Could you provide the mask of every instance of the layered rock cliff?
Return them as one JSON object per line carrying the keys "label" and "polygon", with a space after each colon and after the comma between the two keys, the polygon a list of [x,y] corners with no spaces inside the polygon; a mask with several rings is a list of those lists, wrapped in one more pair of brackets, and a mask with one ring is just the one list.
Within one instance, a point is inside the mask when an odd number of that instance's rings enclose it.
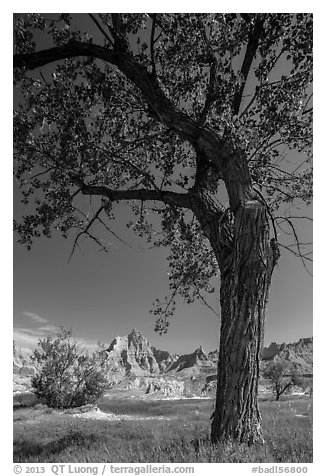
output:
{"label": "layered rock cliff", "polygon": [[172,372],[170,371],[188,373],[194,374],[195,373],[199,373],[203,367],[214,368],[214,363],[208,356],[205,352],[201,346],[192,353],[188,354],[180,355],[178,359],[170,365],[167,371]]}
{"label": "layered rock cliff", "polygon": [[107,354],[107,370],[111,379],[116,380],[129,374],[143,375],[144,374],[159,374],[165,367],[165,361],[173,359],[168,352],[158,351],[152,347],[146,338],[138,330],[134,329],[127,336],[121,337],[115,337],[109,346],[106,350]]}
{"label": "layered rock cliff", "polygon": [[[149,342],[138,330],[134,329],[127,336],[115,337],[106,350],[106,371],[110,388],[115,388],[121,390],[138,390],[145,394],[155,394],[167,397],[190,396],[202,396],[211,394],[215,391],[218,355],[218,351],[212,351],[207,354],[201,346],[191,353],[179,355],[171,354],[167,351],[154,348]],[[312,373],[313,346],[313,338],[306,338],[290,344],[279,344],[273,343],[262,350],[262,365],[271,360],[282,358],[290,361],[303,373]],[[30,382],[31,378],[35,373],[35,369],[30,359],[30,353],[21,350],[14,342],[13,355],[14,387],[15,391],[24,391],[31,388]]]}
{"label": "layered rock cliff", "polygon": [[276,360],[280,358],[287,360],[292,364],[300,371],[306,373],[312,373],[313,369],[313,338],[311,337],[309,338],[303,338],[296,342],[287,344],[285,343],[281,344],[271,343],[270,346],[264,348],[261,353],[262,361],[267,361]]}

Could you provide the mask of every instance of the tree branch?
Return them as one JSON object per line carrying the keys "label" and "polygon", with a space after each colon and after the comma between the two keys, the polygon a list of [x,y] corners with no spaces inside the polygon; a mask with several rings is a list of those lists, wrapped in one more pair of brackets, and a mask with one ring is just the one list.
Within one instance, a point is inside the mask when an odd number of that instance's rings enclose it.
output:
{"label": "tree branch", "polygon": [[194,197],[189,194],[181,194],[176,192],[144,189],[115,190],[103,185],[97,185],[85,184],[82,180],[75,176],[72,181],[79,187],[81,192],[85,195],[95,195],[104,197],[113,202],[118,201],[138,200],[145,201],[145,200],[160,201],[170,205],[185,208],[192,209]]}
{"label": "tree branch", "polygon": [[[241,153],[233,160],[229,160],[232,153],[232,147],[207,127],[200,127],[199,123],[183,112],[178,111],[162,90],[156,78],[152,77],[145,66],[137,62],[130,52],[115,44],[115,48],[111,49],[90,43],[85,43],[77,41],[70,41],[65,45],[44,50],[35,53],[14,55],[14,67],[24,67],[31,70],[55,61],[78,56],[94,57],[115,65],[135,86],[139,88],[145,100],[156,119],[183,139],[188,141],[197,151],[203,152],[204,160],[213,164],[216,170],[222,173],[229,196],[230,207],[235,210],[243,200],[247,199],[252,194],[250,177],[246,159]],[[240,168],[243,179],[239,180],[239,172]],[[156,200],[162,200],[162,195],[157,195]],[[177,206],[184,206],[185,202],[183,197],[182,204]],[[188,199],[185,206],[189,208]]]}
{"label": "tree branch", "polygon": [[199,118],[199,125],[202,126],[204,125],[208,114],[211,108],[215,101],[216,97],[215,91],[217,72],[217,63],[215,59],[215,57],[210,68],[210,75],[206,98],[204,106]]}
{"label": "tree branch", "polygon": [[102,211],[104,210],[105,206],[106,205],[102,205],[97,211],[87,225],[86,228],[81,230],[76,237],[74,241],[74,243],[68,262],[70,262],[75,250],[76,246],[78,245],[78,241],[81,236],[85,234],[88,234],[88,230],[90,229],[93,224],[97,219]]}
{"label": "tree branch", "polygon": [[202,304],[205,306],[209,309],[215,314],[218,319],[221,319],[221,317],[219,313],[210,305],[207,302],[198,289],[197,290],[199,300],[203,303]]}
{"label": "tree branch", "polygon": [[205,26],[202,22],[202,34],[203,40],[206,46],[208,54],[208,58],[211,64],[210,71],[210,75],[206,98],[204,106],[199,118],[199,122],[200,126],[203,126],[205,122],[210,109],[214,103],[216,98],[215,89],[216,85],[217,73],[217,61],[215,57],[214,52],[210,44],[206,33]]}
{"label": "tree branch", "polygon": [[115,46],[114,45],[111,39],[102,27],[96,18],[93,14],[89,13],[90,18],[91,18],[98,28],[102,33],[104,36],[108,41],[111,46]]}
{"label": "tree branch", "polygon": [[257,97],[258,87],[256,87],[252,97],[248,104],[242,112],[239,117],[239,119],[242,119],[245,115],[250,109]]}
{"label": "tree branch", "polygon": [[122,51],[127,51],[128,48],[127,43],[127,39],[125,33],[125,26],[123,23],[120,13],[112,13],[111,15],[113,28],[109,31],[111,31],[115,41],[115,46]]}
{"label": "tree branch", "polygon": [[[120,154],[116,154],[117,159],[115,157],[111,157],[108,159],[108,163],[112,162],[118,164],[122,164],[120,163],[126,164],[140,175],[140,177],[144,177],[148,182],[150,182],[153,187],[159,190],[159,189],[156,184],[154,179],[149,172],[146,171],[141,169],[141,168],[134,164],[129,160],[124,157],[119,155]],[[99,149],[105,151],[103,152],[107,152],[104,148],[99,146]]]}
{"label": "tree branch", "polygon": [[200,148],[206,151],[207,158],[220,170],[224,167],[224,160],[229,157],[229,153],[224,149],[222,141],[208,128],[200,128],[198,123],[185,113],[178,111],[162,90],[157,80],[148,71],[146,67],[135,60],[131,53],[119,47],[113,49],[90,43],[85,43],[73,40],[62,46],[27,54],[20,54],[14,55],[14,66],[32,70],[50,63],[69,58],[81,56],[93,57],[115,65],[135,86],[139,88],[145,100],[156,119],[169,129],[177,133],[182,139],[186,140],[196,148]]}
{"label": "tree branch", "polygon": [[296,229],[291,220],[292,219],[290,219],[286,217],[282,217],[285,222],[288,223],[292,231],[292,233],[295,239],[295,244],[297,249],[297,253],[290,248],[282,244],[279,245],[287,249],[292,253],[301,259],[301,261],[304,267],[310,276],[312,276],[312,274],[308,268],[304,260],[311,261],[313,260],[310,258],[302,252],[301,247],[302,243],[300,243],[297,233]]}
{"label": "tree branch", "polygon": [[262,35],[264,31],[263,26],[264,18],[258,17],[254,25],[249,33],[248,42],[242,66],[240,71],[241,79],[241,83],[235,93],[232,106],[233,115],[237,115],[239,111],[245,86],[252,62],[256,54],[258,47],[259,40]]}
{"label": "tree branch", "polygon": [[152,74],[155,78],[156,74],[155,57],[154,52],[154,38],[156,22],[156,14],[155,12],[152,16],[152,25],[150,43],[150,50],[151,58],[152,70]]}

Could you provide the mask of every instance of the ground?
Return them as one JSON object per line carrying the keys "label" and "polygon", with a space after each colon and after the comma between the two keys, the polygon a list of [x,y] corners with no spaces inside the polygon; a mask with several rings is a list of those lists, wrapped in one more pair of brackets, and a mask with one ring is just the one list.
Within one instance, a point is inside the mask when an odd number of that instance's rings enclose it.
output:
{"label": "ground", "polygon": [[209,442],[209,420],[214,404],[214,399],[159,400],[105,396],[99,403],[99,410],[76,414],[54,411],[40,404],[35,404],[30,396],[29,401],[24,397],[16,396],[14,408],[14,462],[73,463],[110,462],[114,463],[145,462],[187,463],[196,462],[288,462],[305,463],[312,462],[312,399],[305,396],[284,397],[278,403],[270,397],[263,397],[260,402],[266,445],[249,449],[243,445],[227,444],[212,447]]}

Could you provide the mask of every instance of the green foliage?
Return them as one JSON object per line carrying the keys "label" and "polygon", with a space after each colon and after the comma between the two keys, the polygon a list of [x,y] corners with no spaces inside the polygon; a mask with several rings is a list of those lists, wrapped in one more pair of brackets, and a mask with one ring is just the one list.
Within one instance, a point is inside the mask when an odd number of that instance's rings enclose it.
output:
{"label": "green foliage", "polygon": [[76,407],[91,403],[95,403],[103,394],[107,382],[104,372],[105,355],[101,349],[89,355],[80,350],[77,341],[71,338],[71,332],[63,329],[59,332],[55,338],[50,336],[44,339],[39,339],[38,348],[34,352],[32,356],[32,360],[37,369],[37,373],[32,379],[32,386],[35,394],[47,405],[52,408],[65,408]]}

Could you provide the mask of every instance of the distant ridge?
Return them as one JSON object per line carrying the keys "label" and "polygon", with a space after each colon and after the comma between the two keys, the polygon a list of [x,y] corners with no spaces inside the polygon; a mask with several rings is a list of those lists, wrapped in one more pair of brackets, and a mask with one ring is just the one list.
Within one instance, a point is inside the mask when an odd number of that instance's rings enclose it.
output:
{"label": "distant ridge", "polygon": [[[202,346],[187,354],[172,354],[168,351],[155,348],[137,329],[132,329],[128,335],[115,337],[106,349],[106,371],[110,387],[119,386],[123,389],[131,389],[144,388],[146,393],[159,393],[169,396],[183,395],[188,392],[192,395],[201,395],[214,391],[216,381],[218,354],[217,350],[206,353]],[[268,347],[264,347],[261,352],[262,366],[266,365],[269,361],[280,359],[286,359],[302,372],[312,374],[313,370],[313,337],[303,338],[296,342],[287,344],[271,343]],[[35,373],[35,369],[30,360],[30,354],[23,351],[14,342],[13,355],[14,389],[21,392],[23,388],[30,388],[30,379]]]}
{"label": "distant ridge", "polygon": [[286,344],[286,343],[281,344],[271,343],[268,347],[264,347],[261,353],[262,361],[266,362],[271,360],[284,359],[290,362],[299,370],[312,373],[313,369],[313,340],[312,336],[307,338],[302,338],[298,341],[293,343]]}
{"label": "distant ridge", "polygon": [[213,367],[214,365],[213,361],[207,355],[201,345],[200,347],[196,349],[193,353],[181,355],[178,358],[175,362],[173,362],[167,370],[170,371],[180,372],[186,369],[192,369],[195,367]]}
{"label": "distant ridge", "polygon": [[107,349],[107,364],[111,371],[112,375],[121,376],[131,374],[142,375],[147,374],[184,373],[197,374],[203,367],[216,368],[216,356],[213,352],[207,355],[201,346],[192,353],[179,355],[169,353],[168,351],[158,349],[151,345],[147,339],[138,330],[134,329],[126,336],[122,337],[115,337]]}
{"label": "distant ridge", "polygon": [[[144,373],[161,374],[176,374],[193,375],[204,373],[211,368],[212,372],[217,368],[218,352],[217,350],[206,353],[201,345],[191,353],[187,354],[172,354],[165,350],[154,348],[139,330],[133,329],[127,336],[114,338],[107,350],[108,358],[108,364],[121,375],[130,373],[143,375]],[[297,342],[287,344],[285,343],[281,344],[273,343],[268,347],[264,347],[261,353],[261,357],[263,362],[280,358],[286,359],[295,365],[299,369],[305,372],[312,372],[313,366],[313,337],[299,339]]]}

